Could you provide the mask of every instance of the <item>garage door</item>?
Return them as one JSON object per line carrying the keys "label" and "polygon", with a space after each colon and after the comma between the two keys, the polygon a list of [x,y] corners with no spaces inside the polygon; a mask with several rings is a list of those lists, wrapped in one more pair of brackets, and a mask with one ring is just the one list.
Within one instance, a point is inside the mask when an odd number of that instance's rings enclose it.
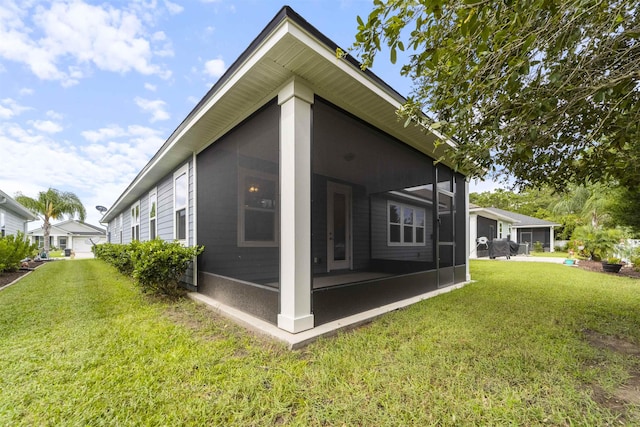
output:
{"label": "garage door", "polygon": [[92,245],[88,238],[84,237],[73,237],[73,249],[76,253],[81,252],[91,252],[91,249]]}

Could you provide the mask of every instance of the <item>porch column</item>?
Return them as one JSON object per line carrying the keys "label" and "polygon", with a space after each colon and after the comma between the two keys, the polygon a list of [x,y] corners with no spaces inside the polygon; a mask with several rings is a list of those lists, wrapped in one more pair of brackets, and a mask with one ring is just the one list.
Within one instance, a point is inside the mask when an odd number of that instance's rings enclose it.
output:
{"label": "porch column", "polygon": [[555,243],[554,238],[555,240],[554,231],[554,226],[550,226],[550,252],[555,252]]}
{"label": "porch column", "polygon": [[[466,270],[466,281],[471,281],[470,270],[470,256],[471,234],[477,235],[477,224],[472,224],[470,220],[469,211],[469,181],[468,177],[465,181],[465,218],[467,219],[466,224],[465,236],[466,246],[466,258],[465,262]],[[473,238],[474,252],[477,258],[477,254],[475,250],[476,245],[475,241],[476,237]],[[475,220],[477,221],[477,216],[475,216]]]}
{"label": "porch column", "polygon": [[311,105],[314,100],[314,92],[299,80],[294,78],[278,93],[278,103],[281,107],[280,126],[280,312],[277,319],[278,328],[295,333],[314,328],[314,317],[311,311],[311,129]]}

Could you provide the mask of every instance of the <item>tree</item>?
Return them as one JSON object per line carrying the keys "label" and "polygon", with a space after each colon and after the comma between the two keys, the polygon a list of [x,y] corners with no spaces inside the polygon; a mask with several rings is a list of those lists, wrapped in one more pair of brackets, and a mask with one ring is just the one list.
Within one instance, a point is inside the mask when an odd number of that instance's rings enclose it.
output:
{"label": "tree", "polygon": [[[512,175],[517,186],[538,186],[546,184],[560,190],[567,182],[615,182],[627,189],[638,188],[640,181],[640,51],[640,3],[636,0],[374,0],[374,8],[366,20],[358,16],[358,31],[353,49],[365,68],[371,66],[384,43],[389,47],[392,62],[396,61],[398,51],[409,50],[408,61],[400,71],[415,82],[413,93],[400,112],[404,118],[428,129],[439,129],[454,137],[458,148],[450,155],[458,167],[473,176]],[[433,111],[431,116],[422,115],[422,111]]]}
{"label": "tree", "polygon": [[583,185],[571,187],[570,191],[564,193],[563,197],[551,206],[553,213],[557,215],[575,215],[582,219],[584,223],[589,223],[592,227],[597,228],[604,226],[608,227],[613,226],[612,216],[609,211],[614,202],[616,194],[615,188],[612,190],[601,184],[594,184],[587,186]]}
{"label": "tree", "polygon": [[40,191],[36,199],[20,194],[16,195],[15,200],[35,213],[39,214],[43,222],[42,226],[44,234],[44,251],[48,254],[50,249],[49,240],[51,225],[50,220],[55,220],[61,218],[65,215],[72,217],[77,215],[80,221],[84,221],[86,216],[86,211],[80,199],[73,192],[63,192],[49,187],[48,191]]}

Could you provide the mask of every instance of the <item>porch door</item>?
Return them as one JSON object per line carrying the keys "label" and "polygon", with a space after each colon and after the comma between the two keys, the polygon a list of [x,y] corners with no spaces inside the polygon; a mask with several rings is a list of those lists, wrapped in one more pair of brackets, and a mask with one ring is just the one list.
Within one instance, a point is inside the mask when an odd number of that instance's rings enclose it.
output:
{"label": "porch door", "polygon": [[454,210],[454,194],[448,191],[439,190],[438,193],[438,257],[438,286],[441,287],[450,285],[454,283],[454,220],[453,216]]}
{"label": "porch door", "polygon": [[331,182],[327,182],[327,271],[349,269],[351,268],[351,260],[352,256],[351,251],[352,246],[351,239],[351,206],[352,200],[351,187]]}

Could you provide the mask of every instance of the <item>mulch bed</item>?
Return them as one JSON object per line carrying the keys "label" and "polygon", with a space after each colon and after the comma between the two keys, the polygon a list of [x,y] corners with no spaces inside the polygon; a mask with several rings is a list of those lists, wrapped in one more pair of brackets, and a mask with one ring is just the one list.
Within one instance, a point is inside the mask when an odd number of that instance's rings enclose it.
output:
{"label": "mulch bed", "polygon": [[608,274],[616,276],[620,276],[633,278],[640,279],[640,272],[636,271],[632,268],[627,266],[623,266],[619,273],[604,273],[602,267],[602,263],[598,261],[579,260],[577,266],[577,267],[585,270],[590,271],[598,272],[604,274]]}
{"label": "mulch bed", "polygon": [[8,272],[0,273],[0,288],[1,288],[9,284],[28,273],[34,269],[45,263],[45,261],[31,261],[27,263],[29,267],[23,268],[14,272]]}

